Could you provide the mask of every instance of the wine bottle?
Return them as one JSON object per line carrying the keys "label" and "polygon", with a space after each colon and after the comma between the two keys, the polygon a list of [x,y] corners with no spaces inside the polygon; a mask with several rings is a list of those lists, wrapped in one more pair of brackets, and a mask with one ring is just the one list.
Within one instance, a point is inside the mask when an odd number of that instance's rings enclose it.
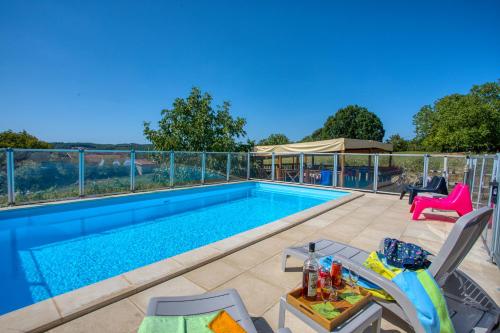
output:
{"label": "wine bottle", "polygon": [[315,257],[315,243],[311,242],[309,244],[309,257],[305,260],[303,268],[302,294],[304,298],[310,301],[315,301],[317,298],[317,286],[319,271],[319,264]]}

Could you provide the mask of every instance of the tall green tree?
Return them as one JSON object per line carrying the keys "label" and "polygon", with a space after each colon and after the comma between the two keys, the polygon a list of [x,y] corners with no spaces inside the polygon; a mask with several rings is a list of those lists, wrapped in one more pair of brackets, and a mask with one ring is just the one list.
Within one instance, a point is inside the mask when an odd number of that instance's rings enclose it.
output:
{"label": "tall green tree", "polygon": [[409,141],[406,140],[398,134],[392,134],[386,141],[387,143],[391,143],[393,146],[393,150],[394,152],[407,151],[409,148]]}
{"label": "tall green tree", "polygon": [[30,134],[24,130],[20,132],[15,132],[11,130],[6,130],[8,131],[0,132],[0,148],[21,148],[44,149],[52,147],[49,143],[40,140],[34,136]]}
{"label": "tall green tree", "polygon": [[291,143],[291,142],[288,137],[284,134],[279,133],[277,134],[272,134],[267,137],[268,138],[263,139],[258,142],[258,145],[279,145]]}
{"label": "tall green tree", "polygon": [[239,117],[233,118],[230,113],[230,103],[225,101],[214,109],[212,105],[212,96],[206,92],[202,93],[199,88],[193,87],[188,98],[176,98],[171,109],[165,109],[161,111],[161,118],[156,129],[152,129],[150,122],[144,122],[144,135],[154,146],[158,150],[214,151],[236,151],[252,144],[249,140],[245,145],[236,141],[246,135],[244,128],[247,120]]}
{"label": "tall green tree", "polygon": [[323,140],[335,138],[347,138],[369,140],[382,141],[385,134],[385,130],[379,117],[375,114],[367,110],[367,108],[356,105],[349,105],[340,109],[333,115],[328,117],[322,128],[315,131],[309,136],[305,137],[302,141],[306,141]]}
{"label": "tall green tree", "polygon": [[424,150],[447,152],[470,151],[476,152],[495,151],[500,150],[500,131],[497,126],[500,122],[500,81],[473,86],[468,94],[454,94],[446,96],[438,100],[431,106],[425,106],[414,116],[413,121],[415,127],[416,139]]}

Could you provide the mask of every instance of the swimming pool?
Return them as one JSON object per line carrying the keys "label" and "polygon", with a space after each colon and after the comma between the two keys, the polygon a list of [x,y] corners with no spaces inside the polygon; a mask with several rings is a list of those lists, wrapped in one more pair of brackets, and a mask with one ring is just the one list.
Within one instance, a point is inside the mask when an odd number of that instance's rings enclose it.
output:
{"label": "swimming pool", "polygon": [[0,211],[0,296],[0,315],[8,312],[178,254],[231,236],[271,222],[305,209],[345,196],[347,192],[254,182],[241,183],[135,195]]}

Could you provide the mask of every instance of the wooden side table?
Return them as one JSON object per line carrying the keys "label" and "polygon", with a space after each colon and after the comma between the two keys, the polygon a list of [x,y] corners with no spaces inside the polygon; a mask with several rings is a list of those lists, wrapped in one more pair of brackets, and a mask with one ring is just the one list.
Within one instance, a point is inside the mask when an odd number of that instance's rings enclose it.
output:
{"label": "wooden side table", "polygon": [[278,328],[283,328],[285,323],[285,314],[287,310],[303,321],[314,330],[319,333],[328,333],[332,332],[339,333],[362,333],[366,328],[371,327],[373,333],[379,333],[381,324],[382,312],[382,307],[373,302],[370,303],[364,308],[338,327],[331,331],[329,331],[304,314],[299,310],[287,302],[286,295],[281,297],[280,302]]}

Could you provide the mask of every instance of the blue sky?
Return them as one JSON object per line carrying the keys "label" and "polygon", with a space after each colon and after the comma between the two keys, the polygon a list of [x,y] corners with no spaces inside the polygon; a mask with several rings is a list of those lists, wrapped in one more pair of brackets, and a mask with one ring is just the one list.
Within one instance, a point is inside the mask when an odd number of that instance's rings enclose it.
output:
{"label": "blue sky", "polygon": [[212,93],[216,102],[231,100],[233,114],[248,119],[247,131],[250,138],[260,139],[274,132],[283,132],[296,141],[322,125],[326,118],[344,105],[357,104],[365,106],[382,118],[387,135],[399,133],[408,138],[413,136],[412,116],[421,106],[447,94],[467,92],[471,85],[500,79],[500,1],[490,1],[275,1],[43,1],[0,1],[0,129],[27,130],[46,141],[88,141],[104,143],[145,142],[142,132],[143,120],[157,122],[162,109],[170,106],[175,97],[186,96],[193,85]]}

